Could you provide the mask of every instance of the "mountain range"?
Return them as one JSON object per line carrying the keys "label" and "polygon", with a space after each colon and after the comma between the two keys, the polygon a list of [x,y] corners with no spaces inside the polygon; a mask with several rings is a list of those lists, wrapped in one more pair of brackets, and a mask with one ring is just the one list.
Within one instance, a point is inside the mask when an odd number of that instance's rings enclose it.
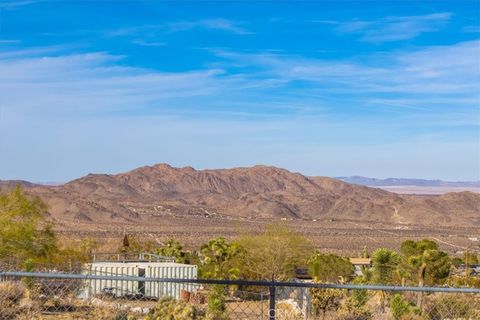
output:
{"label": "mountain range", "polygon": [[0,187],[10,187],[21,184],[28,193],[41,197],[48,205],[52,220],[88,223],[101,223],[118,222],[148,224],[153,220],[160,221],[165,216],[212,218],[278,220],[302,220],[333,219],[355,221],[371,221],[398,224],[412,224],[458,226],[480,225],[480,194],[466,191],[433,196],[402,195],[326,177],[310,177],[283,169],[269,166],[208,170],[196,170],[190,167],[176,168],[166,164],[159,164],[137,168],[129,172],[117,174],[91,174],[61,185],[47,186],[21,181],[0,181]]}
{"label": "mountain range", "polygon": [[356,184],[360,185],[377,187],[384,186],[406,186],[429,187],[480,187],[480,181],[451,181],[433,180],[419,179],[397,178],[389,178],[383,179],[371,178],[360,176],[352,176],[348,177],[336,177],[336,179],[352,184]]}

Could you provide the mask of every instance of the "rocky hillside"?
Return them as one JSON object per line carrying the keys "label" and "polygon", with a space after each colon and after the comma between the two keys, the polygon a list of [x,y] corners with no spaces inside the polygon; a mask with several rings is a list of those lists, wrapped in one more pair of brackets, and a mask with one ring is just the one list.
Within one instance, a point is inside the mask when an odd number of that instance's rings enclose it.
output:
{"label": "rocky hillside", "polygon": [[[115,175],[92,174],[59,186],[42,186],[23,183],[25,190],[43,198],[49,205],[52,217],[64,220],[90,222],[126,221],[131,222],[146,223],[150,220],[160,218],[165,215],[186,215],[212,218],[225,217],[248,219],[345,219],[363,221],[378,221],[395,223],[449,225],[480,225],[480,195],[468,192],[446,194],[441,196],[428,196],[421,197],[400,195],[373,188],[350,184],[330,178],[322,177],[308,177],[279,168],[262,166],[243,168],[212,170],[196,170],[190,167],[176,168],[163,164],[152,166],[142,167],[129,172]],[[1,184],[11,186],[12,182],[2,182]]]}

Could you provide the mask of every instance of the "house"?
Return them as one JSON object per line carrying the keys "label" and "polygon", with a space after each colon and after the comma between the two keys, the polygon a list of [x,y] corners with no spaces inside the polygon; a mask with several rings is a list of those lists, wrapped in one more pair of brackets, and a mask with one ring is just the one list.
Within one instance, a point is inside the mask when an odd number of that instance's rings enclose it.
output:
{"label": "house", "polygon": [[355,270],[354,272],[356,276],[362,276],[363,274],[362,269],[371,267],[371,259],[369,258],[351,258],[349,259],[353,266],[354,266]]}

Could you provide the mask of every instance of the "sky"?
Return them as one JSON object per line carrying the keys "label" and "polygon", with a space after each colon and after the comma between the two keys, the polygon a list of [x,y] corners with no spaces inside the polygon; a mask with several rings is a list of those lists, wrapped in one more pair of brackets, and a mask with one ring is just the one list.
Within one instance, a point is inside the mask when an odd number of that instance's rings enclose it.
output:
{"label": "sky", "polygon": [[395,177],[453,180],[480,180],[480,1],[294,1],[70,1],[0,0],[0,179],[21,179],[38,182],[64,182],[91,173],[115,173],[157,163],[204,168],[225,168],[261,164],[277,166],[308,175],[335,176],[359,175],[378,178]]}

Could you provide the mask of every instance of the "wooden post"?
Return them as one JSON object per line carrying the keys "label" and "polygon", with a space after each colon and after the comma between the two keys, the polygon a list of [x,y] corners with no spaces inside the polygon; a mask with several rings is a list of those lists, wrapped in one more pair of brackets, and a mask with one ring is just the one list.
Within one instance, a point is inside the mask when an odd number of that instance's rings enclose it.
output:
{"label": "wooden post", "polygon": [[467,245],[465,253],[465,278],[468,278],[469,273],[468,271],[469,267],[468,262],[469,254],[468,249],[468,245]]}

